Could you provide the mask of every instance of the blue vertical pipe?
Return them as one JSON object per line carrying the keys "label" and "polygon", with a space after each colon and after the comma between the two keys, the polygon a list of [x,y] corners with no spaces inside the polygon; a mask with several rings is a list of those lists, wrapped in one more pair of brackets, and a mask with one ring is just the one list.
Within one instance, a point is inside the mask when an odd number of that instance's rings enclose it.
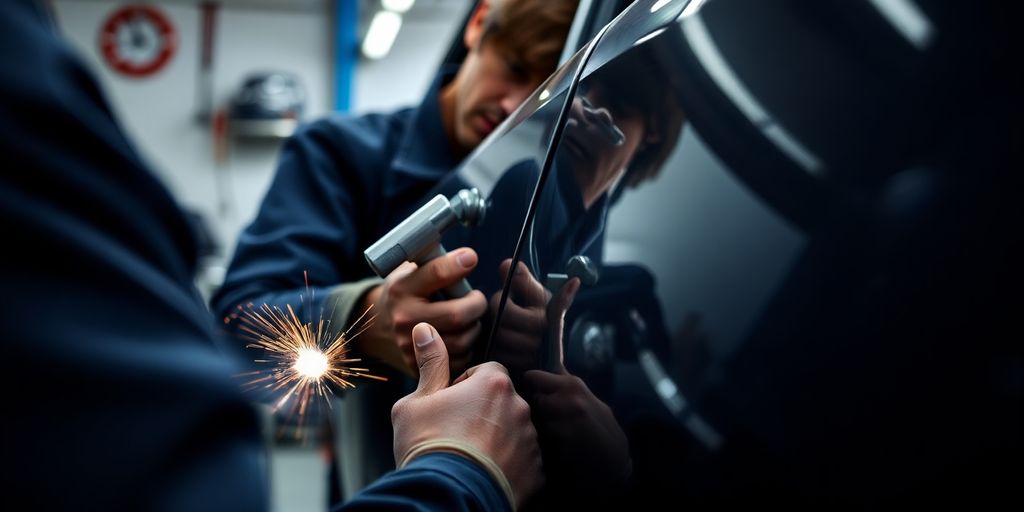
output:
{"label": "blue vertical pipe", "polygon": [[335,103],[335,110],[340,111],[346,111],[350,108],[356,62],[358,55],[358,18],[359,0],[335,0]]}

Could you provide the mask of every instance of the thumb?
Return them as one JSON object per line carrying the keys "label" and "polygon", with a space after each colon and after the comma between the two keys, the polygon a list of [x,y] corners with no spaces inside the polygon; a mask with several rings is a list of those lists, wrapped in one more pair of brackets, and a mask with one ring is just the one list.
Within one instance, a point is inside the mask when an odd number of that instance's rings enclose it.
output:
{"label": "thumb", "polygon": [[419,381],[416,393],[427,395],[447,387],[449,382],[449,365],[447,349],[436,329],[428,323],[419,323],[413,329],[412,334],[415,356],[419,370]]}

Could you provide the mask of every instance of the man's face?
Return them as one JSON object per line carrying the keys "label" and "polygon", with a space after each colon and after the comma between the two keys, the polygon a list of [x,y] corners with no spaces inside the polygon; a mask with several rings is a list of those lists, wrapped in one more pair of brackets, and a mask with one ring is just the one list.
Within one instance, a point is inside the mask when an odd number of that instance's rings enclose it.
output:
{"label": "man's face", "polygon": [[460,75],[455,103],[454,131],[457,145],[465,151],[471,151],[523,102],[532,91],[547,77],[549,70],[532,69],[515,55],[486,41],[469,52],[459,71]]}

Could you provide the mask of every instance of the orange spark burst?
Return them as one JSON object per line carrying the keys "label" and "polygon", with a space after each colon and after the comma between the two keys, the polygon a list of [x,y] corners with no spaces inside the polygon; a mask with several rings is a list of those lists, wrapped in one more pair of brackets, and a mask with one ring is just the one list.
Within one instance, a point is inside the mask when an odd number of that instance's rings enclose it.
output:
{"label": "orange spark burst", "polygon": [[[225,319],[226,323],[236,319],[240,321],[239,329],[249,341],[246,348],[261,349],[266,355],[266,359],[255,359],[256,363],[272,365],[266,369],[243,373],[242,376],[254,376],[244,385],[250,390],[261,387],[275,394],[284,391],[282,396],[276,400],[273,410],[277,412],[287,404],[292,403],[289,413],[297,415],[300,426],[313,398],[320,398],[330,407],[329,395],[333,393],[332,386],[342,389],[356,388],[352,378],[363,378],[386,381],[385,377],[370,374],[368,368],[350,366],[362,360],[348,357],[349,342],[364,331],[375,318],[364,319],[369,312],[369,308],[353,323],[349,330],[333,334],[330,328],[330,321],[321,317],[315,322],[302,322],[290,304],[286,305],[286,311],[278,307],[264,304],[257,308],[251,302],[247,308],[238,305],[239,312]],[[350,336],[348,331],[358,330]]]}

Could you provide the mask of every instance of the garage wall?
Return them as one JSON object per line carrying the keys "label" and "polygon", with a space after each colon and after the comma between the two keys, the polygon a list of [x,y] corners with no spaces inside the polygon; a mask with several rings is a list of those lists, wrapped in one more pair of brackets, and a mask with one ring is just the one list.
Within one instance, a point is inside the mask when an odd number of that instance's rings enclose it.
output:
{"label": "garage wall", "polygon": [[[251,221],[270,182],[282,141],[269,139],[235,139],[224,161],[214,161],[214,140],[208,123],[199,120],[200,0],[169,0],[154,3],[169,16],[179,35],[178,50],[167,66],[155,75],[141,79],[122,76],[111,69],[100,57],[98,38],[101,25],[114,9],[129,2],[106,0],[52,0],[60,28],[97,73],[116,114],[143,157],[175,195],[182,206],[203,216],[221,252],[203,263],[208,272],[200,276],[200,287],[205,294],[218,284],[239,232]],[[213,98],[216,106],[223,107],[249,72],[281,69],[297,74],[307,90],[307,121],[334,111],[335,78],[334,5],[331,0],[221,0],[217,18],[214,60]],[[379,61],[357,61],[352,81],[351,111],[388,110],[420,101],[470,1],[462,0],[420,0],[409,14],[389,56]],[[362,0],[360,9],[366,16],[377,0]]]}

